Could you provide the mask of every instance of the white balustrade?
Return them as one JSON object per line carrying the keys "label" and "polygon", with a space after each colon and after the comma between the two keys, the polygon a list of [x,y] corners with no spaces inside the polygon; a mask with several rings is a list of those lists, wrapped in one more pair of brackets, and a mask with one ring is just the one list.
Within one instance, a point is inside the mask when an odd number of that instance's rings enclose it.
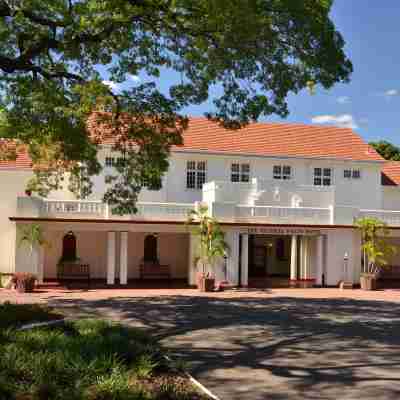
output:
{"label": "white balustrade", "polygon": [[140,219],[142,218],[147,219],[153,219],[182,220],[186,220],[190,211],[194,209],[194,204],[188,203],[164,203],[140,202],[136,205],[138,212],[132,217]]}
{"label": "white balustrade", "polygon": [[369,217],[378,219],[386,223],[387,225],[392,226],[399,226],[400,224],[400,211],[380,210],[360,210],[359,214],[359,218]]}
{"label": "white balustrade", "polygon": [[[104,218],[118,218],[120,217],[109,212],[107,204],[100,201],[70,200],[43,200],[42,205],[42,214],[51,215],[68,214],[66,215],[80,214],[91,215]],[[138,213],[131,216],[132,218],[145,219],[187,220],[189,211],[194,208],[194,204],[172,203],[165,203],[137,202]]]}
{"label": "white balustrade", "polygon": [[236,219],[240,221],[258,222],[279,223],[308,224],[330,224],[331,209],[327,208],[295,207],[262,206],[256,206],[240,205],[236,207]]}
{"label": "white balustrade", "polygon": [[62,200],[49,200],[45,199],[47,200],[43,200],[42,207],[42,212],[45,214],[89,214],[102,215],[104,214],[105,206],[101,201]]}

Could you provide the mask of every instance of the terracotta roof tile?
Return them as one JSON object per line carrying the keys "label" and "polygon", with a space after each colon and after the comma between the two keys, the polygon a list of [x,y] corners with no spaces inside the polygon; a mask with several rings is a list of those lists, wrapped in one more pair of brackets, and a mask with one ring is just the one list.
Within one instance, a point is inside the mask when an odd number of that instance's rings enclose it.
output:
{"label": "terracotta roof tile", "polygon": [[382,157],[357,134],[352,129],[312,125],[271,123],[253,123],[238,131],[227,130],[204,118],[191,118],[189,127],[184,136],[184,145],[174,147],[174,149],[206,151],[226,153],[239,153],[270,156],[319,158],[367,161],[383,161]]}
{"label": "terracotta roof tile", "polygon": [[400,184],[400,161],[390,161],[386,163],[385,162],[382,172],[381,181],[382,179],[382,185],[387,186],[399,186]]}
{"label": "terracotta roof tile", "polygon": [[[180,151],[185,150],[211,152],[231,154],[240,154],[266,156],[333,159],[363,161],[383,161],[382,157],[357,134],[352,129],[312,125],[272,123],[253,123],[240,130],[235,131],[224,129],[216,123],[210,121],[205,118],[193,117],[190,121],[189,127],[184,134],[184,144],[179,146],[173,146],[172,150]],[[0,161],[0,169],[30,169],[32,164],[26,152],[20,152],[16,161]],[[111,145],[112,141],[108,138],[104,142]]]}
{"label": "terracotta roof tile", "polygon": [[26,151],[26,150],[21,149],[17,151],[17,155],[16,160],[0,160],[0,170],[18,169],[19,170],[28,170],[32,169],[32,163],[30,158]]}

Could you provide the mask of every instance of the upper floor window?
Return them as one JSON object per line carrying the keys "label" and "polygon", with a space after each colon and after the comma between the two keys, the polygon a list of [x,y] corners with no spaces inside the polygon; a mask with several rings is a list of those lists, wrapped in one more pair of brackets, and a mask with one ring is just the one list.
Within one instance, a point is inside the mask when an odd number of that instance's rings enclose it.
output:
{"label": "upper floor window", "polygon": [[344,178],[349,179],[360,179],[361,177],[361,171],[358,169],[345,169],[344,172]]}
{"label": "upper floor window", "polygon": [[232,163],[231,166],[231,182],[249,182],[250,180],[250,164],[246,163]]}
{"label": "upper floor window", "polygon": [[105,160],[105,166],[108,167],[113,167],[117,165],[123,165],[123,164],[125,160],[123,157],[106,157]]}
{"label": "upper floor window", "polygon": [[113,157],[106,157],[105,160],[105,166],[110,167],[112,167],[115,163],[115,158]]}
{"label": "upper floor window", "polygon": [[292,171],[291,166],[283,165],[275,165],[273,168],[273,178],[276,179],[280,179],[287,180],[291,179],[291,177]]}
{"label": "upper floor window", "polygon": [[332,169],[330,168],[314,168],[314,185],[319,186],[330,186],[332,183]]}
{"label": "upper floor window", "polygon": [[202,189],[203,185],[206,181],[206,161],[188,161],[187,164],[186,187],[189,189]]}

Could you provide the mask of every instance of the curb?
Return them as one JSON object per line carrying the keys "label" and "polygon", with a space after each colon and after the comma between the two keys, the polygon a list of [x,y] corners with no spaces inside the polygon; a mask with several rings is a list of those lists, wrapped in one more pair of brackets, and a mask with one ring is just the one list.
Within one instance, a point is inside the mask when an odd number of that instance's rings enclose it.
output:
{"label": "curb", "polygon": [[[205,394],[209,397],[214,400],[222,400],[218,397],[208,389],[196,379],[189,373],[186,371],[184,371],[184,375],[189,379],[192,384],[193,384],[198,388]],[[162,356],[169,362],[171,362],[173,361],[169,356],[165,355]]]}
{"label": "curb", "polygon": [[28,330],[40,327],[44,327],[48,326],[59,325],[64,324],[67,319],[68,318],[64,318],[62,319],[54,320],[50,321],[33,323],[24,325],[16,330],[21,331]]}

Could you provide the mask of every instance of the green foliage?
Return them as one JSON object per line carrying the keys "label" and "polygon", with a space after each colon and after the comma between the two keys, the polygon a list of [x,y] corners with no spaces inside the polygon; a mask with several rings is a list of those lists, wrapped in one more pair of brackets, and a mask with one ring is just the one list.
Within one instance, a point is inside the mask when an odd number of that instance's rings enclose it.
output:
{"label": "green foliage", "polygon": [[[102,135],[94,137],[87,132],[105,124],[109,135],[117,140],[114,149],[123,155],[125,162],[111,178],[104,200],[114,206],[114,212],[121,214],[136,211],[135,204],[142,182],[159,183],[167,168],[170,146],[181,143],[181,136],[188,123],[182,111],[185,107],[207,101],[211,87],[218,87],[212,108],[207,116],[229,128],[237,128],[261,117],[276,114],[284,117],[288,115],[287,96],[307,88],[312,92],[318,84],[327,89],[339,82],[347,82],[352,71],[352,65],[343,50],[345,43],[330,18],[331,0],[222,0],[127,1],[123,0],[48,0],[10,1],[0,0],[0,111],[0,130],[2,136],[12,139],[15,145],[26,145],[34,163],[35,177],[30,183],[30,188],[43,196],[62,185],[65,172],[71,173],[70,187],[81,198],[91,193],[91,176],[100,173],[102,167],[97,160],[98,145]],[[139,74],[146,79],[118,91],[104,84],[99,71],[115,84],[122,83]],[[167,70],[174,70],[181,78],[162,91],[157,84]],[[100,112],[100,121],[89,121],[95,111]]]}
{"label": "green foliage", "polygon": [[225,255],[229,249],[229,247],[225,241],[225,235],[221,228],[219,223],[216,219],[209,216],[208,213],[208,208],[205,204],[200,204],[198,210],[192,210],[189,214],[187,223],[190,227],[191,230],[194,235],[198,236],[199,240],[199,249],[198,247],[199,255],[198,259],[202,264],[204,273],[207,265],[213,267],[216,261]]}
{"label": "green foliage", "polygon": [[[160,354],[158,345],[147,335],[138,330],[131,329],[97,320],[81,320],[74,322],[68,322],[63,326],[35,329],[27,331],[2,331],[0,335],[0,397],[12,400],[25,398],[38,400],[45,399],[134,400],[188,399],[197,398],[193,389],[187,384],[184,393],[188,396],[162,397],[160,390],[152,390],[158,379],[163,379],[158,369]],[[139,378],[135,372],[145,366],[153,369],[146,375],[146,379]],[[176,392],[174,381],[168,391]]]}
{"label": "green foliage", "polygon": [[29,247],[31,256],[35,247],[50,246],[50,244],[45,240],[42,226],[39,224],[33,223],[25,225],[20,225],[18,228],[20,234],[19,239],[19,247],[25,244]]}
{"label": "green foliage", "polygon": [[390,231],[386,224],[378,219],[371,217],[365,217],[357,220],[355,223],[356,227],[360,229],[362,238],[362,249],[364,256],[364,273],[376,273],[380,267],[387,265],[387,259],[396,253],[396,248],[393,246],[387,243],[387,238],[390,233]]}
{"label": "green foliage", "polygon": [[369,145],[371,145],[383,158],[387,160],[400,161],[400,148],[387,141],[381,140],[383,141],[374,142],[370,142]]}

